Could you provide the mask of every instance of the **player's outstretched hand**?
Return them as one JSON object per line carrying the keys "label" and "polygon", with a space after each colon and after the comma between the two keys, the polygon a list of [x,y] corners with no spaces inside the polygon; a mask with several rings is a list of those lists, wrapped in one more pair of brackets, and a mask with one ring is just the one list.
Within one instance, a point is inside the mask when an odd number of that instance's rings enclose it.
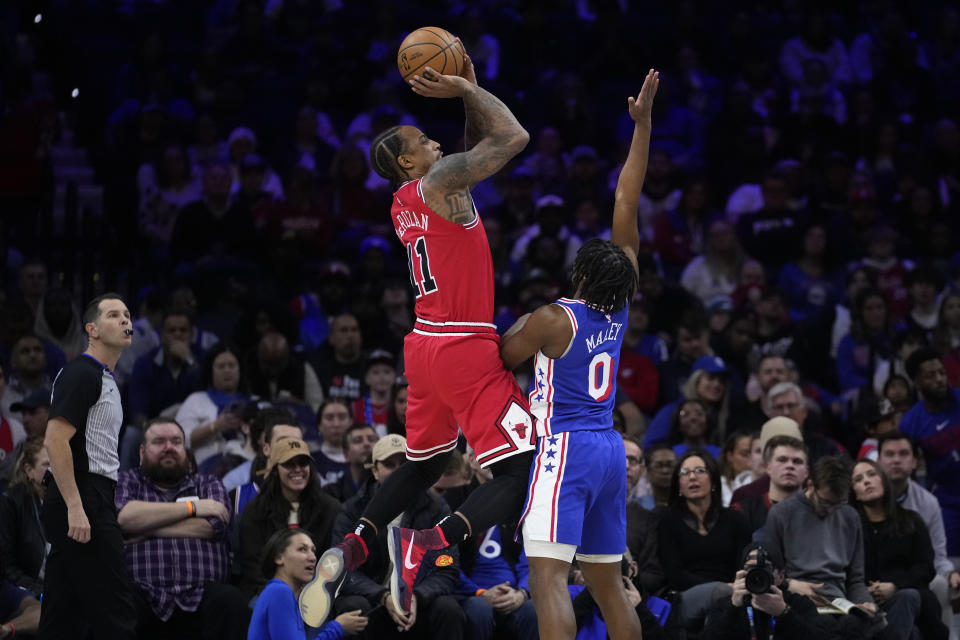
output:
{"label": "player's outstretched hand", "polygon": [[628,97],[628,107],[631,118],[636,122],[650,122],[654,97],[659,86],[659,73],[651,68],[644,80],[642,87],[639,94],[636,98],[632,97]]}
{"label": "player's outstretched hand", "polygon": [[414,75],[410,82],[413,91],[421,96],[435,98],[451,98],[462,97],[471,85],[470,81],[464,77],[453,75],[442,75],[428,66],[424,70],[422,75]]}

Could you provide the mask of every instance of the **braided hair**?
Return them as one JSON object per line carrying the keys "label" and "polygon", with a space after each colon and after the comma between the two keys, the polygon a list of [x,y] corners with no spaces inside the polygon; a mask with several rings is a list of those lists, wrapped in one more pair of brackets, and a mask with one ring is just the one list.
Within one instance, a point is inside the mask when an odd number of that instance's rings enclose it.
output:
{"label": "braided hair", "polygon": [[405,152],[405,145],[401,133],[401,125],[396,125],[385,130],[375,137],[370,146],[370,155],[371,165],[378,175],[390,182],[394,189],[409,178],[404,170],[398,164],[398,156]]}
{"label": "braided hair", "polygon": [[570,276],[574,294],[582,298],[588,307],[603,313],[619,312],[631,300],[637,287],[637,278],[634,266],[621,248],[612,242],[596,238],[584,244],[578,251]]}

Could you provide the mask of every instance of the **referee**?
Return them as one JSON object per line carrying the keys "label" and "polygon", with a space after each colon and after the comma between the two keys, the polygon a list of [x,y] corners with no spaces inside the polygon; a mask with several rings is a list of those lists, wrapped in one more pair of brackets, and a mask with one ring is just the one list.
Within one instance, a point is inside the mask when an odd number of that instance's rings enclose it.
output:
{"label": "referee", "polygon": [[137,620],[132,593],[126,570],[121,532],[117,520],[114,495],[119,464],[118,437],[123,418],[119,391],[112,372],[123,350],[132,343],[130,311],[118,294],[109,293],[91,300],[82,315],[89,348],[60,371],[53,384],[50,413],[44,444],[50,456],[52,476],[45,477],[48,488],[42,519],[51,548],[47,559],[39,639],[82,638],[87,630],[97,639],[134,639]]}

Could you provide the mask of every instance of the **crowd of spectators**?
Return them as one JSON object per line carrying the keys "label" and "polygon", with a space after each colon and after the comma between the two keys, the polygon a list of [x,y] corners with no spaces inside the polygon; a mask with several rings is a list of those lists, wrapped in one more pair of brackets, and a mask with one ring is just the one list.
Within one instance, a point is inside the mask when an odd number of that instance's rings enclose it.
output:
{"label": "crowd of spectators", "polygon": [[[760,630],[795,638],[806,623],[774,625],[780,615],[816,617],[805,596],[843,597],[870,613],[870,623],[842,620],[823,633],[877,633],[906,638],[914,626],[927,638],[946,637],[958,599],[960,543],[960,208],[960,12],[952,3],[701,2],[526,2],[437,0],[378,3],[295,0],[11,0],[0,5],[0,484],[0,639],[36,625],[47,546],[38,519],[48,458],[42,446],[52,380],[84,347],[81,290],[118,288],[134,312],[134,340],[115,370],[126,413],[116,502],[145,633],[238,637],[265,582],[272,606],[289,607],[288,591],[310,578],[289,566],[328,546],[401,458],[406,393],[401,345],[415,318],[405,259],[389,224],[390,187],[368,167],[368,141],[389,125],[417,124],[450,153],[462,148],[462,114],[456,102],[423,100],[404,86],[395,66],[395,46],[415,26],[439,23],[462,38],[482,85],[503,98],[532,136],[527,152],[472,191],[494,256],[498,329],[567,292],[566,269],[585,240],[608,236],[612,193],[633,130],[623,98],[638,91],[638,68],[661,70],[648,171],[637,219],[644,247],[619,369],[615,422],[626,437],[630,558],[624,565],[638,605],[676,637],[688,633],[720,638],[745,625],[743,570],[759,561],[746,542],[760,539],[783,591],[753,598]],[[523,554],[507,529],[495,528],[441,557],[419,592],[419,619],[404,619],[384,597],[382,552],[351,578],[327,634],[386,634],[396,627],[444,637],[536,637]],[[96,234],[49,225],[56,199],[55,153],[69,133],[105,189]],[[428,527],[484,478],[468,454],[402,520]],[[576,619],[585,635],[603,625],[583,596]],[[274,538],[290,526],[308,536]]]}

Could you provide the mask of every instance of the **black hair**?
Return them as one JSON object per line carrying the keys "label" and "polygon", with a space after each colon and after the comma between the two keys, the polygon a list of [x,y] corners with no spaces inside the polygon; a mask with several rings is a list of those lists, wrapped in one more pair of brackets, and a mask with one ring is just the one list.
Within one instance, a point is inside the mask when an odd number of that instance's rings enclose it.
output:
{"label": "black hair", "polygon": [[[261,502],[266,522],[276,530],[288,526],[288,520],[293,504],[283,495],[283,486],[279,476],[279,465],[275,465],[263,480],[261,491],[254,499]],[[301,491],[297,499],[299,506],[297,510],[299,526],[301,530],[317,525],[315,521],[327,507],[324,498],[325,493],[321,488],[315,462],[308,452],[303,455],[308,460],[309,468],[307,484]]]}
{"label": "black hair", "polygon": [[163,310],[161,323],[160,326],[162,328],[168,318],[173,317],[181,317],[179,316],[186,317],[192,329],[194,325],[194,319],[193,314],[190,310],[183,307],[168,307]]}
{"label": "black hair", "polygon": [[882,450],[885,443],[891,441],[895,441],[906,440],[910,445],[912,453],[915,459],[919,460],[920,454],[918,446],[915,440],[908,435],[898,430],[893,430],[884,433],[877,437],[877,450],[878,456],[882,454]]}
{"label": "black hair", "polygon": [[264,579],[268,581],[275,577],[277,569],[276,558],[282,554],[289,545],[291,539],[298,534],[306,535],[316,547],[316,542],[312,534],[304,528],[292,528],[286,527],[280,529],[270,536],[264,547],[261,557],[261,573]]}
{"label": "black hair", "polygon": [[652,456],[656,451],[667,450],[674,454],[675,459],[677,457],[672,446],[663,441],[661,441],[653,444],[648,447],[644,448],[644,457],[646,466],[649,468],[652,460]]}
{"label": "black hair", "polygon": [[706,440],[710,434],[709,411],[707,407],[701,400],[694,398],[690,398],[677,402],[671,416],[669,431],[667,439],[667,443],[671,445],[675,445],[683,443],[685,437],[681,430],[680,418],[685,406],[691,404],[698,405],[703,412],[705,421],[703,439]]}
{"label": "black hair", "polygon": [[213,367],[215,359],[220,355],[224,353],[231,353],[237,359],[239,372],[238,387],[238,391],[242,392],[244,385],[242,359],[239,350],[231,344],[222,341],[213,345],[205,354],[202,372],[202,384],[204,389],[213,386]]}
{"label": "black hair", "polygon": [[633,264],[622,249],[610,241],[594,238],[583,245],[578,252],[570,276],[575,295],[583,299],[588,307],[604,313],[619,312],[632,298],[637,288],[637,275]]}
{"label": "black hair", "polygon": [[760,432],[754,429],[742,428],[734,431],[726,437],[721,448],[718,464],[721,475],[732,481],[735,477],[730,459],[734,451],[739,440],[748,436],[752,445],[753,439],[759,437]]}
{"label": "black hair", "polygon": [[144,425],[142,431],[143,437],[145,442],[146,434],[151,427],[158,424],[172,424],[178,427],[185,441],[185,448],[186,446],[186,437],[184,428],[173,418],[160,417],[156,417],[147,421]]}
{"label": "black hair", "polygon": [[915,529],[915,519],[909,517],[905,510],[897,501],[893,493],[892,487],[888,476],[883,468],[878,462],[866,458],[857,461],[851,469],[851,479],[850,502],[859,513],[865,523],[867,519],[864,504],[857,498],[852,481],[853,472],[858,464],[867,464],[873,468],[880,477],[884,494],[880,500],[885,522],[889,523],[894,534],[904,536],[912,534]]}
{"label": "black hair", "polygon": [[316,413],[316,420],[318,425],[320,423],[323,413],[328,406],[335,404],[339,404],[346,407],[352,420],[353,417],[353,409],[351,400],[346,397],[336,396],[332,396],[324,399],[321,403]]}
{"label": "black hair", "polygon": [[84,329],[88,323],[94,323],[99,319],[101,312],[99,305],[102,301],[116,299],[126,304],[124,299],[119,293],[109,292],[96,297],[89,302],[85,308],[82,317],[82,321]]}
{"label": "black hair", "polygon": [[350,436],[354,432],[363,429],[371,429],[376,433],[375,428],[370,424],[362,422],[354,422],[345,430],[342,442],[342,447],[345,452],[347,450]]}
{"label": "black hair", "polygon": [[370,145],[370,159],[371,165],[377,174],[390,182],[394,189],[409,178],[398,162],[398,156],[405,152],[405,144],[401,132],[401,126],[397,125],[386,129],[374,138]]}
{"label": "black hair", "polygon": [[940,356],[936,350],[930,347],[921,347],[913,352],[907,359],[905,365],[906,371],[911,380],[916,381],[917,376],[922,365],[930,361],[939,360]]}
{"label": "black hair", "polygon": [[847,460],[838,455],[836,456],[826,456],[819,459],[816,463],[811,474],[814,489],[828,489],[841,499],[846,498],[851,490],[851,473],[852,467]]}
{"label": "black hair", "polygon": [[710,492],[711,501],[704,518],[704,522],[709,522],[717,515],[723,507],[722,500],[722,490],[721,477],[718,464],[708,451],[698,448],[690,448],[679,459],[673,471],[671,482],[670,494],[668,506],[669,508],[682,514],[690,512],[686,498],[680,494],[680,471],[683,464],[689,458],[698,457],[703,461],[711,483]]}

